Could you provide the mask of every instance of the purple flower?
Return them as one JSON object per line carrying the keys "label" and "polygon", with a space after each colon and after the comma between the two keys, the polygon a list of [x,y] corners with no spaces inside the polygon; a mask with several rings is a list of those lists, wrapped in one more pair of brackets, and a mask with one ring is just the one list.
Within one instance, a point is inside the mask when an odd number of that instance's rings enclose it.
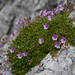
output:
{"label": "purple flower", "polygon": [[57,7],[56,12],[59,12],[59,8],[58,9]]}
{"label": "purple flower", "polygon": [[63,3],[62,2],[59,6],[59,7],[63,7]]}
{"label": "purple flower", "polygon": [[56,13],[55,9],[54,11],[53,11],[55,15]]}
{"label": "purple flower", "polygon": [[53,11],[52,10],[51,15],[54,15]]}
{"label": "purple flower", "polygon": [[14,37],[14,33],[13,34],[12,32],[11,37]]}
{"label": "purple flower", "polygon": [[43,16],[46,12],[47,14],[47,8],[44,12],[43,10]]}
{"label": "purple flower", "polygon": [[55,7],[53,11],[55,15],[57,12]]}
{"label": "purple flower", "polygon": [[45,13],[44,16],[47,16],[48,14],[49,13]]}
{"label": "purple flower", "polygon": [[45,12],[47,12],[47,9],[45,9]]}
{"label": "purple flower", "polygon": [[49,26],[47,23],[44,25],[44,29],[47,29]]}
{"label": "purple flower", "polygon": [[10,51],[11,53],[15,51],[15,48],[13,47],[11,47]]}
{"label": "purple flower", "polygon": [[19,24],[20,22],[21,21],[17,21],[16,24]]}
{"label": "purple flower", "polygon": [[51,14],[51,10],[47,12],[47,14]]}
{"label": "purple flower", "polygon": [[61,42],[55,42],[56,45],[55,46],[56,48],[60,48],[60,46]]}
{"label": "purple flower", "polygon": [[50,20],[50,21],[54,18],[51,14],[49,17],[48,15],[48,20]]}
{"label": "purple flower", "polygon": [[0,47],[1,49],[1,44]]}
{"label": "purple flower", "polygon": [[18,55],[17,53],[18,58],[21,59],[23,55],[20,51]]}
{"label": "purple flower", "polygon": [[41,16],[41,15],[44,11],[45,10],[41,10],[39,16]]}
{"label": "purple flower", "polygon": [[62,37],[61,42],[61,43],[65,43],[67,39],[64,37]]}
{"label": "purple flower", "polygon": [[20,23],[23,23],[24,21],[24,19],[22,19]]}
{"label": "purple flower", "polygon": [[62,7],[58,10],[62,11],[64,8],[65,7]]}
{"label": "purple flower", "polygon": [[27,52],[25,50],[23,54],[25,56],[27,56]]}
{"label": "purple flower", "polygon": [[41,45],[44,41],[42,37],[40,40],[39,38],[39,42]]}
{"label": "purple flower", "polygon": [[72,8],[75,9],[75,6]]}
{"label": "purple flower", "polygon": [[27,63],[28,63],[32,60],[28,60]]}
{"label": "purple flower", "polygon": [[58,36],[59,35],[54,34],[53,35],[52,39],[55,40],[57,40]]}
{"label": "purple flower", "polygon": [[18,29],[17,29],[13,32],[16,33],[18,32]]}
{"label": "purple flower", "polygon": [[3,74],[6,75],[6,73]]}

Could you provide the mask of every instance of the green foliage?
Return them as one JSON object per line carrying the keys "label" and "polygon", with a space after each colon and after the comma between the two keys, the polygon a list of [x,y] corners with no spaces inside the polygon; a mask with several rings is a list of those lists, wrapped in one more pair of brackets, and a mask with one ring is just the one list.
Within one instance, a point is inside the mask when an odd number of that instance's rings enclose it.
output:
{"label": "green foliage", "polygon": [[[13,40],[13,44],[11,44],[10,48],[13,47],[15,47],[16,48],[14,52],[15,53],[11,53],[10,59],[13,64],[14,62],[13,68],[15,68],[15,70],[11,72],[14,73],[16,74],[14,75],[24,75],[32,68],[41,63],[39,62],[50,52],[51,55],[54,56],[56,55],[53,53],[59,52],[57,51],[61,50],[54,47],[56,41],[53,41],[52,37],[54,33],[55,34],[59,36],[58,37],[57,41],[59,42],[63,36],[67,38],[67,39],[66,43],[68,44],[69,43],[73,45],[74,47],[75,45],[75,26],[73,29],[72,26],[73,25],[72,22],[74,20],[68,19],[68,17],[70,13],[68,14],[66,14],[63,12],[62,11],[60,17],[59,15],[55,15],[54,17],[55,18],[50,21],[49,21],[47,17],[44,17],[38,20],[33,22],[27,26],[25,27],[24,27],[15,40],[14,42]],[[26,56],[24,56],[20,59],[18,59],[17,54],[20,52],[24,53],[22,52],[27,51],[28,53],[28,55]],[[47,22],[49,26],[50,27],[46,30],[44,30],[43,24],[44,26]],[[38,42],[40,38],[43,38],[44,39],[44,43],[40,44],[38,43],[40,42]],[[26,62],[29,60],[31,59],[31,62],[29,63]]]}

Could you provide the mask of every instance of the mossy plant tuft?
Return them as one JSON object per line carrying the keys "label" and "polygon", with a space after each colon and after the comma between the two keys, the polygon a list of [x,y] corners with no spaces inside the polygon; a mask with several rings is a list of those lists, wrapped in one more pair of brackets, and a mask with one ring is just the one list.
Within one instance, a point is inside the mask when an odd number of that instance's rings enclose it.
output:
{"label": "mossy plant tuft", "polygon": [[[23,27],[18,36],[17,37],[10,46],[9,48],[14,47],[15,49],[15,51],[14,52],[10,54],[9,58],[11,63],[13,63],[11,69],[12,67],[12,71],[11,72],[16,75],[25,75],[29,70],[37,65],[39,65],[42,59],[49,53],[53,56],[51,57],[55,57],[57,55],[55,55],[60,49],[59,47],[58,49],[54,46],[56,41],[52,41],[54,40],[52,38],[53,34],[57,34],[58,36],[58,37],[57,41],[59,42],[63,36],[67,38],[67,40],[65,44],[67,45],[69,44],[75,46],[75,27],[72,28],[73,23],[72,25],[73,20],[69,19],[68,18],[68,17],[70,13],[68,13],[68,14],[61,11],[60,14],[54,15],[54,18],[50,21],[49,22],[48,17],[45,16],[41,16],[37,17],[37,20],[32,22],[31,24],[29,21],[29,25],[25,27],[23,25]],[[28,52],[27,56],[23,56],[20,60],[17,55],[19,52],[23,53],[24,51]],[[49,26],[49,27],[46,31],[43,26],[43,24],[44,26],[47,22]],[[44,43],[40,44],[39,43],[39,39],[42,38],[44,39]],[[28,63],[27,62],[28,60],[32,60]],[[59,45],[61,46],[64,44]],[[10,53],[9,49],[8,52]],[[58,60],[57,61],[58,63]]]}

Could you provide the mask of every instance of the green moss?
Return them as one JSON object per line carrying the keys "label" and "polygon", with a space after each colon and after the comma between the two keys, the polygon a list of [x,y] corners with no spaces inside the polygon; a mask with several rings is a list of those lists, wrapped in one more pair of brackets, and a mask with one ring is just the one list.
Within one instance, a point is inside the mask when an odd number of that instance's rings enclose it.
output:
{"label": "green moss", "polygon": [[[14,75],[24,75],[32,68],[41,63],[39,62],[50,52],[51,55],[54,56],[56,55],[53,53],[59,52],[57,51],[61,50],[54,47],[56,41],[53,41],[52,38],[53,34],[57,34],[58,36],[57,42],[59,42],[63,36],[67,38],[66,44],[70,43],[71,45],[75,46],[75,26],[73,29],[72,26],[73,25],[72,22],[74,20],[68,19],[68,17],[70,13],[68,14],[64,14],[66,13],[61,12],[61,16],[57,15],[54,16],[54,20],[53,18],[50,22],[47,17],[44,17],[38,20],[33,22],[29,25],[22,29],[22,30],[19,34],[15,40],[14,42],[13,40],[13,44],[11,44],[10,48],[13,47],[15,47],[16,48],[14,52],[15,53],[11,53],[10,59],[12,63],[13,63],[15,64],[11,66],[16,69],[14,70],[16,71],[13,71],[11,72],[16,74]],[[27,51],[28,53],[28,55],[26,56],[24,56],[20,59],[18,59],[17,54],[20,52],[24,53],[22,52]],[[46,30],[44,30],[43,24],[44,26],[47,22],[49,26],[50,27]],[[44,43],[40,44],[38,43],[40,42],[38,42],[40,38],[43,38],[44,39]],[[30,59],[31,59],[31,60],[30,64],[26,62]],[[63,44],[59,45],[62,46],[62,45]],[[25,64],[25,68],[24,66]]]}

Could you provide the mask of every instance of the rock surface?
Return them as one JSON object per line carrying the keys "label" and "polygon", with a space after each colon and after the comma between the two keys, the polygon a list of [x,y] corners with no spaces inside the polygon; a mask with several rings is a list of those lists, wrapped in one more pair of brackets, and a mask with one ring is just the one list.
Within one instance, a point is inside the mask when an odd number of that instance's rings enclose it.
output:
{"label": "rock surface", "polygon": [[[52,58],[52,56],[48,53],[46,57],[43,59],[39,65],[31,69],[31,71],[30,71],[25,75],[75,75],[75,47],[69,45],[67,46],[63,45],[60,51],[57,53],[57,57]],[[65,49],[64,48],[64,47],[69,48],[67,50]]]}
{"label": "rock surface", "polygon": [[4,35],[6,35],[13,32],[17,27],[16,26],[16,21],[20,20],[24,18],[31,17],[31,19],[34,19],[34,17],[33,13],[36,12],[37,13],[41,10],[47,9],[50,10],[55,8],[55,6],[56,8],[58,4],[62,2],[65,2],[67,0],[0,0],[1,5],[0,3],[1,6],[0,9],[1,7],[0,12],[0,37]]}

